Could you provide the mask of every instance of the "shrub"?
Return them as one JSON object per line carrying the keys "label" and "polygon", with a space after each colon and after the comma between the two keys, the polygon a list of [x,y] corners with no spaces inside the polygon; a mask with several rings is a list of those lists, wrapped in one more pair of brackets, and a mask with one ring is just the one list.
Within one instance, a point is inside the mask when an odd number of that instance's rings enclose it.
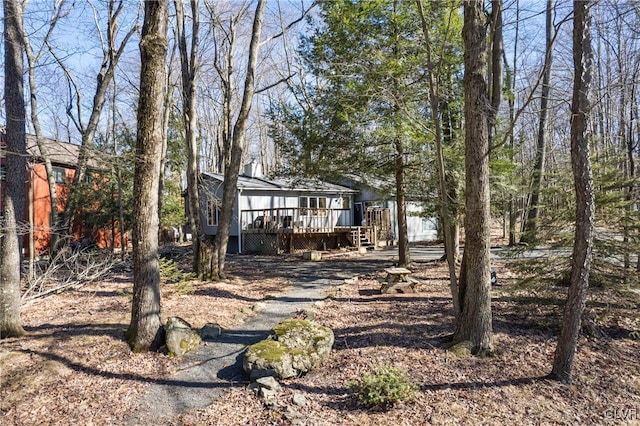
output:
{"label": "shrub", "polygon": [[411,382],[405,371],[400,370],[388,367],[381,367],[372,372],[366,372],[360,381],[347,383],[349,390],[355,394],[360,402],[368,407],[386,407],[402,401],[410,401],[414,399],[417,391],[417,386]]}
{"label": "shrub", "polygon": [[196,279],[194,273],[188,273],[181,270],[176,262],[170,259],[160,258],[159,261],[159,266],[161,279],[166,282],[173,283],[176,285],[176,289],[180,294],[187,295],[192,294],[194,291],[192,284],[192,280]]}

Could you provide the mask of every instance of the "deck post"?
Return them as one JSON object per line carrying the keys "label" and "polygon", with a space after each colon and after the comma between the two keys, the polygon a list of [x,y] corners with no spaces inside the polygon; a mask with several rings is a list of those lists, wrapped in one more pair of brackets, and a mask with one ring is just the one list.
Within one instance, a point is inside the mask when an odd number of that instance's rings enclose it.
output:
{"label": "deck post", "polygon": [[372,238],[374,246],[375,247],[377,248],[378,246],[377,236],[378,237],[376,226],[374,223],[373,228],[373,238]]}

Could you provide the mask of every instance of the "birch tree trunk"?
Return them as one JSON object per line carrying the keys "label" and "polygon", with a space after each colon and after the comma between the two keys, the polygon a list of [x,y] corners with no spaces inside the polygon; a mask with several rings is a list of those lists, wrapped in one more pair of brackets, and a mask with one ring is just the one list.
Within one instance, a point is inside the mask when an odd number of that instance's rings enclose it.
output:
{"label": "birch tree trunk", "polygon": [[162,327],[160,313],[160,281],[158,261],[158,235],[159,227],[158,204],[158,193],[161,157],[163,146],[163,115],[166,75],[167,32],[168,18],[167,4],[164,0],[145,1],[145,15],[140,44],[141,59],[140,92],[137,119],[138,124],[134,182],[134,202],[133,241],[134,289],[131,321],[127,334],[128,343],[134,352],[141,352],[158,349],[162,342]]}
{"label": "birch tree trunk", "polygon": [[4,215],[4,228],[0,234],[0,338],[17,337],[25,334],[20,318],[20,290],[21,276],[20,272],[22,248],[21,239],[24,234],[25,220],[24,213],[27,178],[26,133],[25,126],[25,106],[23,88],[23,71],[22,12],[19,0],[4,0],[4,37],[5,61],[4,66],[5,76],[4,83],[6,118],[6,174],[12,178],[6,180]]}

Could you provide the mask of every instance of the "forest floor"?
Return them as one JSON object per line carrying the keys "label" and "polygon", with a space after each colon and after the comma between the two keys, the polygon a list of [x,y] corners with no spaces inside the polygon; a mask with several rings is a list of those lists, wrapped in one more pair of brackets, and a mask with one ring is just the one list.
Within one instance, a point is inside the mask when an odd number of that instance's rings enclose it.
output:
{"label": "forest floor", "polygon": [[[207,407],[179,414],[165,423],[176,425],[284,425],[293,423],[311,425],[373,425],[472,424],[502,425],[575,424],[640,424],[640,294],[635,290],[590,288],[582,334],[575,357],[573,384],[566,385],[545,379],[551,367],[566,288],[549,283],[523,286],[502,260],[494,264],[500,283],[492,289],[493,328],[495,335],[495,356],[484,358],[456,355],[446,350],[445,338],[453,332],[453,319],[446,263],[437,261],[415,262],[413,276],[421,280],[416,294],[379,294],[381,271],[360,275],[355,282],[344,282],[324,300],[314,320],[335,330],[335,345],[328,360],[306,376],[282,381],[283,390],[276,405],[267,405],[248,389],[246,382],[230,383],[223,395]],[[0,425],[130,425],[132,416],[152,385],[163,381],[180,367],[180,360],[160,353],[132,354],[123,337],[129,322],[132,293],[131,269],[125,268],[100,280],[24,305],[21,316],[28,336],[0,341]],[[231,259],[227,267],[234,279],[222,282],[162,283],[162,316],[178,315],[197,327],[212,321],[229,330],[256,314],[250,307],[285,293],[291,282],[277,265],[302,260],[292,256],[271,259],[269,268],[257,268],[241,256]],[[347,384],[382,365],[405,370],[418,389],[415,400],[380,409],[364,408],[349,391]],[[292,404],[293,395],[304,397],[302,405]],[[318,267],[334,260],[318,262]]]}

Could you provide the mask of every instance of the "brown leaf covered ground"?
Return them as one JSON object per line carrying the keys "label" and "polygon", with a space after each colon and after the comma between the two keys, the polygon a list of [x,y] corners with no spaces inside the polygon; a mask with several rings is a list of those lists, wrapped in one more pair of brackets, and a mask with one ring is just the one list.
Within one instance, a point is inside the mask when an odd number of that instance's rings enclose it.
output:
{"label": "brown leaf covered ground", "polygon": [[[360,425],[485,424],[489,425],[588,424],[640,424],[640,352],[638,307],[640,299],[637,293],[591,288],[585,317],[587,325],[575,358],[575,382],[567,386],[543,378],[550,370],[565,287],[521,288],[502,265],[496,265],[501,284],[493,290],[493,303],[496,356],[489,358],[455,355],[443,349],[445,337],[454,330],[445,264],[438,262],[417,263],[413,275],[422,280],[417,294],[381,295],[376,273],[336,287],[319,311],[315,320],[334,329],[336,339],[331,356],[319,369],[303,377],[283,381],[284,390],[277,405],[267,406],[242,384],[235,385],[211,406],[173,418],[174,425],[263,425],[267,424]],[[178,361],[162,354],[131,354],[122,336],[128,324],[131,299],[131,275],[126,272],[99,282],[47,298],[24,307],[22,316],[28,337],[0,341],[0,425],[68,424],[99,425],[127,424],[128,413],[135,408],[149,386],[171,374],[178,366]],[[174,284],[162,284],[163,317],[178,314],[198,328],[206,322],[216,322],[229,329],[250,315],[252,304],[286,290],[287,278],[278,275],[277,262],[298,261],[290,258],[273,258],[273,268],[257,271],[245,257],[228,265],[235,279],[218,283],[193,282],[188,292]],[[406,370],[419,389],[417,400],[381,410],[363,408],[347,390],[347,384],[378,366],[391,366]],[[292,404],[293,393],[305,396],[306,404],[302,406]]]}

